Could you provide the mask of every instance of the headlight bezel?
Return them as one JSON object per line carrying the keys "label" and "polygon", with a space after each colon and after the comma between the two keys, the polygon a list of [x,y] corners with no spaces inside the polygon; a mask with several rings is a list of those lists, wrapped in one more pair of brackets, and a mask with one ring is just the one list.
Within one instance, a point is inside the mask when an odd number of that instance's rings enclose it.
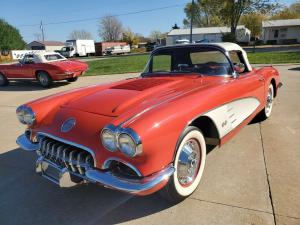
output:
{"label": "headlight bezel", "polygon": [[[106,127],[102,129],[100,137],[101,141],[101,142],[103,146],[106,149],[111,152],[116,152],[118,150],[117,141],[115,133],[114,128],[109,126],[106,126]],[[114,143],[115,146],[112,148],[108,146],[107,145],[105,142],[104,137],[104,133],[107,132],[111,133],[113,137]]]}
{"label": "headlight bezel", "polygon": [[34,111],[33,111],[31,107],[24,105],[20,105],[16,110],[17,117],[20,122],[21,123],[25,125],[31,126],[35,124],[36,120],[36,115]]}
{"label": "headlight bezel", "polygon": [[[126,156],[132,158],[142,153],[142,144],[141,139],[137,133],[132,129],[130,128],[123,128],[119,126],[117,127],[111,124],[109,124],[102,129],[101,134],[101,140],[103,147],[109,151],[110,151],[103,143],[103,131],[109,130],[114,134],[116,146],[118,148],[113,152],[119,151]],[[126,135],[131,139],[134,144],[133,154],[127,154],[120,144],[119,140],[122,135]]]}

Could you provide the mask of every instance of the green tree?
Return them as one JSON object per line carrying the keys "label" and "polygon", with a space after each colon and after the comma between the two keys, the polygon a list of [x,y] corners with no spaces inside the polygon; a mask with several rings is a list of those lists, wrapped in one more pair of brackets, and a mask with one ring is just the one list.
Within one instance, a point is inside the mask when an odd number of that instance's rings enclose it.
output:
{"label": "green tree", "polygon": [[262,25],[262,21],[266,19],[266,16],[262,14],[258,13],[252,13],[248,14],[241,16],[241,18],[239,22],[239,24],[244,25],[251,31],[251,35],[254,37],[260,36],[261,35]]}
{"label": "green tree", "polygon": [[137,45],[139,43],[139,39],[138,35],[133,32],[130,28],[126,28],[128,29],[123,32],[123,36],[122,40],[125,42],[127,42],[130,46],[135,45]]}
{"label": "green tree", "polygon": [[206,0],[197,0],[194,5],[191,3],[189,3],[185,6],[184,11],[186,15],[186,17],[183,21],[183,23],[186,27],[190,26],[190,23],[192,12],[194,12],[193,26],[199,27],[220,26],[224,25],[224,24],[220,17],[220,5],[221,1],[219,0],[212,1]]}
{"label": "green tree", "polygon": [[[275,2],[271,0],[216,0],[212,1],[204,0],[200,1],[198,0],[194,7],[194,15],[195,25],[202,26],[214,26],[225,25],[231,27],[231,36],[235,36],[237,26],[242,15],[250,14],[255,12],[263,14],[266,14],[271,12],[278,8],[279,5]],[[187,16],[185,23],[190,21],[192,9],[191,3],[188,3],[185,8],[185,12]]]}
{"label": "green tree", "polygon": [[272,16],[271,15],[271,19],[275,20],[280,19],[296,19],[300,18],[300,1],[299,3],[295,3],[290,5],[289,7],[285,7],[277,12]]}
{"label": "green tree", "polygon": [[242,15],[247,15],[255,12],[257,13],[266,14],[271,12],[278,8],[279,5],[270,0],[224,0],[222,9],[220,10],[221,14],[220,16],[231,29],[231,33],[233,36],[236,32],[236,29],[240,19]]}
{"label": "green tree", "polygon": [[3,19],[0,19],[0,50],[7,50],[20,49],[24,49],[26,44],[20,34],[19,30],[14,27],[8,23]]}

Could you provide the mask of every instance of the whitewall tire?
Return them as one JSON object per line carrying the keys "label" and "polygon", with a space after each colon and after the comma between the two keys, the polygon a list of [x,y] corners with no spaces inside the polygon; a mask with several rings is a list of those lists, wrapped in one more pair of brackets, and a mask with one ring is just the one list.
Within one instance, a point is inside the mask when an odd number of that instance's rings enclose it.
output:
{"label": "whitewall tire", "polygon": [[196,127],[190,126],[185,130],[181,136],[177,150],[174,162],[175,172],[170,178],[166,186],[162,189],[161,193],[163,197],[172,202],[177,202],[181,201],[190,195],[195,191],[199,184],[202,176],[205,164],[206,156],[206,146],[204,137],[200,130]]}

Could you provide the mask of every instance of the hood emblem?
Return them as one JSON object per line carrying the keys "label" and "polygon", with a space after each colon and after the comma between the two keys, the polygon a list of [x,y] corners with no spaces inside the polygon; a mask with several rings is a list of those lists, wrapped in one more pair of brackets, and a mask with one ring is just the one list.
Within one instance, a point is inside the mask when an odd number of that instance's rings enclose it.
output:
{"label": "hood emblem", "polygon": [[70,118],[65,121],[63,123],[61,127],[61,132],[65,133],[70,131],[75,125],[76,124],[76,120],[74,118]]}

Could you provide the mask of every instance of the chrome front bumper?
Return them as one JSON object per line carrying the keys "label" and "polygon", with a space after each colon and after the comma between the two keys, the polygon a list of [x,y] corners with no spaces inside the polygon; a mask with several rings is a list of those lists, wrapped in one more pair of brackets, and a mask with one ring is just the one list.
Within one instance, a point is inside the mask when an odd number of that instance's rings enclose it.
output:
{"label": "chrome front bumper", "polygon": [[[117,190],[132,194],[139,195],[147,195],[152,193],[158,190],[164,186],[168,181],[175,171],[175,168],[171,165],[158,172],[146,177],[136,178],[130,178],[119,177],[115,175],[109,170],[101,170],[94,168],[90,168],[86,169],[85,174],[83,175],[70,170],[68,168],[60,166],[50,161],[41,155],[36,162],[36,172],[39,173],[44,177],[53,182],[61,187],[70,187],[78,184],[79,183],[95,183],[100,184],[108,188]],[[39,151],[40,147],[39,143],[34,144],[29,140],[25,134],[23,134],[17,138],[17,144],[23,149],[27,151]]]}

